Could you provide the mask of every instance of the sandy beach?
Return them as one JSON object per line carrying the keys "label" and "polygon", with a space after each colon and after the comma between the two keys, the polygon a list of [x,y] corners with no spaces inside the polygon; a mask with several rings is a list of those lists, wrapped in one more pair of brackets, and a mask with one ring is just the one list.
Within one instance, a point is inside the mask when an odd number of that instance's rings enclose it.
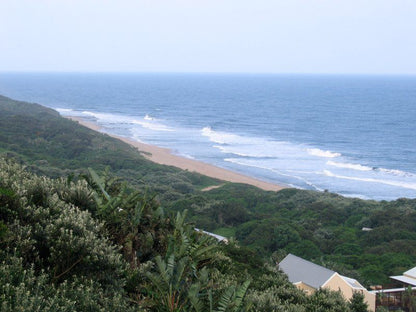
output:
{"label": "sandy beach", "polygon": [[[176,167],[181,169],[199,173],[210,177],[225,181],[252,185],[267,191],[278,191],[286,187],[284,186],[266,182],[247,176],[228,170],[198,161],[175,155],[168,149],[162,148],[152,145],[139,142],[126,138],[114,135],[111,136],[121,140],[135,147],[146,158],[156,163]],[[100,127],[90,122],[88,122],[80,118],[68,117],[70,119],[75,121],[84,126],[96,131],[100,131]],[[210,189],[222,186],[220,185],[204,189],[208,191]]]}

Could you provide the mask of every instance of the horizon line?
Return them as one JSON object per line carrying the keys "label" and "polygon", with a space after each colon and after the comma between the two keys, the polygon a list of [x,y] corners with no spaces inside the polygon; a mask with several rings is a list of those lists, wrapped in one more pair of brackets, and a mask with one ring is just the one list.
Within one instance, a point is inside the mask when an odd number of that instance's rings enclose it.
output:
{"label": "horizon line", "polygon": [[289,75],[299,75],[310,76],[314,75],[329,76],[416,76],[416,73],[376,73],[354,72],[259,72],[229,71],[140,71],[96,70],[64,70],[60,71],[56,70],[0,70],[0,74],[5,73],[9,73],[46,74],[157,74],[185,74],[208,75]]}

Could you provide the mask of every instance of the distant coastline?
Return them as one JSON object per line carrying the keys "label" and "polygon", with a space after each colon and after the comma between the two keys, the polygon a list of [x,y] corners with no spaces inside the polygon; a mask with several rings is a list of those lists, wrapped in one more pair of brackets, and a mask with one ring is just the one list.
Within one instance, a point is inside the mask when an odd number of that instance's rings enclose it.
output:
{"label": "distant coastline", "polygon": [[122,74],[41,73],[35,74],[0,74],[1,86],[7,96],[44,105],[57,111],[63,116],[75,116],[99,126],[103,132],[169,149],[172,154],[206,163],[269,183],[301,189],[332,192],[347,197],[378,200],[393,200],[399,198],[416,198],[416,148],[413,123],[416,111],[411,99],[416,98],[416,77],[291,75],[244,75],[164,74]]}
{"label": "distant coastline", "polygon": [[[287,186],[275,184],[263,181],[222,168],[218,167],[198,161],[175,155],[168,149],[148,144],[142,143],[131,139],[111,134],[107,134],[135,147],[146,158],[156,163],[176,167],[181,169],[199,173],[210,177],[229,182],[246,184],[255,186],[266,191],[278,191],[288,187]],[[100,127],[93,123],[86,121],[81,118],[68,116],[67,118],[77,122],[82,125],[100,133]]]}

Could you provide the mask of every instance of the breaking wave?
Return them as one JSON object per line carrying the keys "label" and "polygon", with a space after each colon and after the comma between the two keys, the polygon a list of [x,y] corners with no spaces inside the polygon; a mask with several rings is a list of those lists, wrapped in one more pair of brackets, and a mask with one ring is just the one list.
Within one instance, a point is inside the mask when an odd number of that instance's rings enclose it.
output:
{"label": "breaking wave", "polygon": [[329,151],[325,151],[318,148],[309,148],[305,150],[310,154],[310,155],[319,157],[330,158],[334,158],[339,157],[342,155],[339,153]]}
{"label": "breaking wave", "polygon": [[205,127],[201,130],[201,134],[206,137],[208,137],[210,141],[216,143],[221,144],[225,144],[240,143],[244,141],[244,138],[240,136],[233,134],[225,132],[218,131],[214,131],[211,127]]}
{"label": "breaking wave", "polygon": [[376,170],[384,173],[391,174],[396,176],[405,177],[416,177],[416,175],[412,173],[399,170],[394,169],[376,168],[374,169]]}
{"label": "breaking wave", "polygon": [[416,190],[416,174],[394,169],[379,168],[360,164],[340,153],[305,144],[276,140],[266,137],[259,137],[224,131],[217,131],[208,126],[201,128],[182,128],[177,126],[173,127],[167,125],[147,114],[141,117],[86,111],[73,111],[69,109],[60,109],[60,114],[75,115],[92,120],[110,132],[120,128],[124,131],[128,130],[132,137],[149,143],[160,144],[177,150],[178,154],[190,159],[202,160],[207,155],[216,161],[229,163],[230,167],[242,172],[247,171],[259,178],[304,189],[312,189],[320,191],[327,189],[341,194],[345,196],[362,197],[367,196],[366,189],[378,189],[370,197],[383,198],[383,189],[394,189],[399,194],[409,194]]}
{"label": "breaking wave", "polygon": [[163,124],[153,122],[149,122],[137,120],[133,120],[132,123],[138,125],[142,126],[144,128],[155,131],[164,131],[171,132],[175,131],[175,130]]}
{"label": "breaking wave", "polygon": [[328,165],[340,168],[351,169],[361,171],[370,171],[374,169],[372,168],[367,166],[359,165],[361,164],[343,163],[331,161],[327,161],[326,164],[328,164]]}
{"label": "breaking wave", "polygon": [[409,183],[401,181],[386,180],[382,179],[368,178],[356,177],[340,175],[335,174],[328,170],[323,170],[323,174],[326,176],[341,179],[357,181],[366,182],[377,183],[382,184],[399,187],[416,190],[416,183]]}

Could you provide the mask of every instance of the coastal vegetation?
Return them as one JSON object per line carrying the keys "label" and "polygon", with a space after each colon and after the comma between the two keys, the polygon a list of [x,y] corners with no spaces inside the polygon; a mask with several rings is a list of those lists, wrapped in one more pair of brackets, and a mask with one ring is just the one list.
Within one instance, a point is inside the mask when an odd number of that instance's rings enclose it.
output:
{"label": "coastal vegetation", "polygon": [[[131,311],[356,311],[339,294],[321,290],[309,297],[290,284],[285,276],[277,270],[276,263],[289,252],[357,279],[367,286],[386,283],[389,275],[398,274],[413,266],[416,260],[416,199],[402,199],[389,202],[370,201],[344,197],[331,193],[289,189],[276,192],[268,192],[248,185],[227,183],[194,173],[152,163],[127,144],[111,137],[91,130],[61,116],[55,111],[39,105],[16,101],[0,96],[0,260],[0,305],[2,311],[24,310],[69,311],[76,301],[77,310],[102,311],[122,310]],[[218,242],[213,238],[196,231],[194,227],[235,238],[227,245]],[[204,192],[205,187],[219,184],[223,186]]]}
{"label": "coastal vegetation", "polygon": [[88,180],[52,179],[31,173],[11,160],[0,159],[0,257],[0,311],[340,311],[349,311],[353,303],[347,303],[340,293],[323,290],[309,297],[291,284],[272,262],[263,261],[253,252],[232,242],[226,246],[210,236],[195,230],[192,224],[186,222],[186,211],[167,215],[155,200],[138,191],[129,192],[124,186],[113,180],[101,179],[92,169]]}

